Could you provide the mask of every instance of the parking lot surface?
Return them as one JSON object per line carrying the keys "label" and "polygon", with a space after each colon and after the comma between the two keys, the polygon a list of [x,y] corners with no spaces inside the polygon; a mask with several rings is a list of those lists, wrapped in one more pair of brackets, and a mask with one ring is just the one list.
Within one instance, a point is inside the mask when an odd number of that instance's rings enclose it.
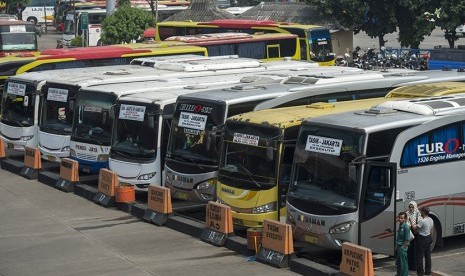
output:
{"label": "parking lot surface", "polygon": [[246,257],[222,247],[216,247],[165,227],[159,227],[142,221],[116,209],[107,209],[71,193],[65,193],[33,180],[29,180],[0,169],[0,201],[3,205],[0,209],[0,276],[16,275],[197,275],[297,275],[287,269],[278,269],[253,261],[249,261]]}

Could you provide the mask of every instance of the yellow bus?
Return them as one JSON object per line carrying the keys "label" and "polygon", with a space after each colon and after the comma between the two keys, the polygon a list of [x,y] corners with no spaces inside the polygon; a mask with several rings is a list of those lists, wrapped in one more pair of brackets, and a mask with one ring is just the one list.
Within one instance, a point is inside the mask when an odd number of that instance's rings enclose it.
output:
{"label": "yellow bus", "polygon": [[207,48],[209,56],[230,55],[236,55],[245,58],[252,58],[267,61],[280,60],[285,57],[295,60],[300,60],[300,45],[297,35],[280,33],[258,34],[251,34],[235,32],[217,33],[197,35],[175,36],[169,37],[163,41],[168,42],[168,41],[184,43],[191,45],[200,46]]}
{"label": "yellow bus", "polygon": [[241,114],[229,118],[225,123],[223,148],[216,191],[217,191],[217,201],[230,206],[232,210],[233,222],[236,226],[251,227],[261,227],[265,219],[269,219],[285,221],[287,215],[286,204],[286,196],[290,184],[292,161],[298,159],[300,155],[294,155],[299,128],[303,120],[307,118],[358,110],[370,107],[392,99],[438,96],[461,93],[465,93],[465,83],[435,83],[395,88],[386,97],[334,103],[322,102],[304,106],[269,109]]}
{"label": "yellow bus", "polygon": [[329,66],[334,65],[335,57],[332,49],[330,32],[327,28],[315,25],[306,25],[286,23],[280,23],[268,20],[262,21],[254,20],[232,19],[226,19],[222,20],[215,20],[208,22],[176,21],[168,21],[157,23],[156,40],[164,40],[169,37],[174,36],[192,35],[229,32],[237,32],[253,34],[258,33],[288,33],[298,35],[300,44],[301,59],[304,60],[317,62],[321,66]]}
{"label": "yellow bus", "polygon": [[52,49],[48,49],[41,52],[41,55],[36,56],[24,57],[13,56],[0,59],[0,85],[3,85],[8,77],[26,72],[31,72],[49,70],[73,68],[82,68],[100,66],[129,64],[134,58],[143,57],[171,55],[192,54],[208,56],[207,48],[191,45],[180,45],[180,42],[160,42],[155,44],[142,44],[144,43],[88,47]]}

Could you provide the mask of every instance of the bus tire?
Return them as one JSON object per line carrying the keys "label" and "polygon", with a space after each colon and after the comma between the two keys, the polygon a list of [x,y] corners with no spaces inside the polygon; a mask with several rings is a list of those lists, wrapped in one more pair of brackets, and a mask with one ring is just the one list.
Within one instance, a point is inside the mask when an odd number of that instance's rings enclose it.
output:
{"label": "bus tire", "polygon": [[432,238],[433,241],[431,245],[431,250],[443,248],[442,229],[439,221],[436,217],[432,216],[430,217],[432,218],[434,223],[433,227],[433,231]]}
{"label": "bus tire", "polygon": [[37,18],[33,17],[30,17],[26,19],[28,20],[26,21],[34,23],[35,26],[37,23]]}

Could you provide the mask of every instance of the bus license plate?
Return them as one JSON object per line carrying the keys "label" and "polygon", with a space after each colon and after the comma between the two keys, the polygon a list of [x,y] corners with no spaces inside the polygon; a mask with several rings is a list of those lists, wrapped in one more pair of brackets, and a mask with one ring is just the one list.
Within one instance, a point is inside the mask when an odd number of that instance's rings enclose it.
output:
{"label": "bus license plate", "polygon": [[82,171],[86,173],[90,173],[90,169],[88,168],[83,168]]}
{"label": "bus license plate", "polygon": [[305,242],[315,244],[319,243],[318,242],[318,238],[316,236],[310,235],[305,235],[304,238]]}
{"label": "bus license plate", "polygon": [[181,192],[177,192],[176,194],[176,198],[184,200],[187,200],[188,198],[188,193]]}
{"label": "bus license plate", "polygon": [[48,155],[47,158],[47,160],[51,161],[55,161],[56,157],[55,159],[55,156]]}
{"label": "bus license plate", "polygon": [[7,143],[7,148],[10,149],[14,149],[14,144],[10,143]]}

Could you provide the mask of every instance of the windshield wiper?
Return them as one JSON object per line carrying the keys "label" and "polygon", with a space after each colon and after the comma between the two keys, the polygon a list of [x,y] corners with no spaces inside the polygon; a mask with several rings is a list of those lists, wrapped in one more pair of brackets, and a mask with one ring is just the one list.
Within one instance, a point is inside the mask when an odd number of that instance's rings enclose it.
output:
{"label": "windshield wiper", "polygon": [[242,167],[245,171],[249,177],[256,186],[261,189],[261,187],[262,189],[261,184],[258,183],[258,181],[257,183],[253,177],[253,174],[242,165],[243,164],[238,163],[238,165]]}

